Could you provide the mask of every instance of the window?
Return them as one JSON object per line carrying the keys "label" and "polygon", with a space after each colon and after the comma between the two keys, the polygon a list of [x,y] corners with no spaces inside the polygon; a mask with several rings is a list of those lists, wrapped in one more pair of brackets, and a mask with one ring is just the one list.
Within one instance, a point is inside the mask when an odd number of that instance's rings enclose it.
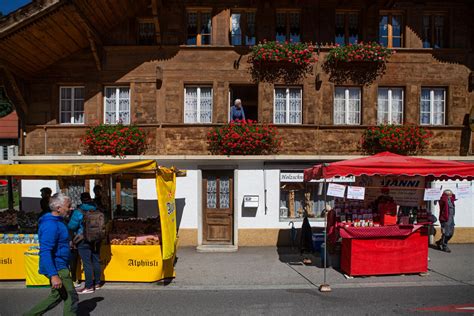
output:
{"label": "window", "polygon": [[420,120],[421,125],[445,125],[445,111],[446,93],[446,89],[442,88],[422,88],[421,93]]}
{"label": "window", "polygon": [[399,125],[403,124],[403,108],[404,92],[402,88],[378,88],[378,116],[377,123],[380,124],[386,123]]}
{"label": "window", "polygon": [[423,48],[442,48],[447,47],[447,17],[443,14],[427,14],[423,16]]}
{"label": "window", "polygon": [[287,41],[296,43],[301,41],[300,12],[296,11],[278,11],[276,15],[276,41],[283,42]]}
{"label": "window", "polygon": [[403,25],[402,14],[397,14],[387,13],[385,14],[381,14],[379,18],[379,40],[380,44],[389,47],[402,47],[403,43]]}
{"label": "window", "polygon": [[302,124],[302,88],[295,88],[283,87],[281,88],[275,88],[274,93],[274,124]]}
{"label": "window", "polygon": [[154,45],[156,42],[156,38],[155,25],[153,21],[149,20],[140,20],[138,23],[138,44],[141,45]]}
{"label": "window", "polygon": [[359,14],[355,12],[342,12],[336,14],[335,29],[335,42],[340,45],[353,44],[359,41],[360,34],[359,27]]}
{"label": "window", "polygon": [[[311,182],[303,182],[303,170],[280,170],[280,195],[279,216],[280,220],[298,219],[302,220],[305,210],[309,218],[314,218],[323,219],[322,211],[325,209],[325,198],[324,194],[327,190],[328,184],[321,181],[312,180]],[[355,177],[340,177],[331,179],[331,182],[335,182],[346,185],[355,181]],[[335,197],[326,196],[326,202],[335,207]]]}
{"label": "window", "polygon": [[361,122],[360,116],[361,110],[361,89],[357,87],[352,88],[346,87],[336,87],[335,91],[334,104],[334,124],[341,125],[359,125]]}
{"label": "window", "polygon": [[189,86],[185,88],[185,96],[184,123],[212,123],[213,96],[212,87],[195,87]]}
{"label": "window", "polygon": [[211,11],[189,11],[187,14],[187,36],[186,45],[210,45],[211,43],[212,20]]}
{"label": "window", "polygon": [[255,19],[256,13],[253,11],[242,11],[238,12],[232,12],[230,19],[230,36],[232,45],[244,45],[251,46],[256,44],[255,25]]}
{"label": "window", "polygon": [[137,191],[136,180],[130,179],[113,179],[112,184],[111,196],[112,204],[112,209],[114,212],[114,216],[130,218],[131,217],[137,217]]}
{"label": "window", "polygon": [[107,124],[115,124],[119,123],[126,124],[130,124],[130,91],[128,87],[106,87],[105,90],[104,101],[105,109],[104,122]]}
{"label": "window", "polygon": [[60,87],[60,124],[84,124],[84,87]]}

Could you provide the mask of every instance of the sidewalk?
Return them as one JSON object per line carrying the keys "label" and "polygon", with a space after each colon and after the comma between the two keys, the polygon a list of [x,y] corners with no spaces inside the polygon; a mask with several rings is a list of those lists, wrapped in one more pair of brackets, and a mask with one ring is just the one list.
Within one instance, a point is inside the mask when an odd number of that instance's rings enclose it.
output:
{"label": "sidewalk", "polygon": [[[194,248],[184,248],[178,249],[178,260],[176,266],[176,279],[168,287],[177,288],[202,289],[237,289],[260,288],[264,289],[293,288],[316,288],[323,283],[324,272],[317,256],[312,265],[302,265],[299,253],[288,248],[264,247],[244,247],[233,253],[197,253]],[[474,244],[455,244],[450,246],[452,253],[446,253],[433,249],[429,249],[429,272],[427,276],[413,275],[358,277],[351,279],[346,279],[342,273],[332,268],[327,268],[327,282],[333,288],[393,286],[426,286],[474,284],[474,272],[472,268],[474,260]]]}
{"label": "sidewalk", "polygon": [[[181,290],[231,290],[266,289],[316,289],[323,283],[323,272],[317,255],[312,265],[302,265],[299,253],[289,248],[263,247],[244,247],[233,253],[198,253],[195,248],[179,248],[176,266],[176,278],[169,284],[165,286],[158,286],[154,283],[107,283],[106,288],[119,290],[130,289]],[[450,246],[452,253],[446,253],[433,249],[428,249],[430,258],[428,276],[412,275],[379,276],[367,277],[356,277],[347,280],[342,273],[332,268],[327,268],[327,283],[334,289],[338,288],[371,287],[402,287],[456,285],[474,285],[474,244],[454,244]],[[17,282],[0,282],[0,288],[24,288],[24,281]]]}

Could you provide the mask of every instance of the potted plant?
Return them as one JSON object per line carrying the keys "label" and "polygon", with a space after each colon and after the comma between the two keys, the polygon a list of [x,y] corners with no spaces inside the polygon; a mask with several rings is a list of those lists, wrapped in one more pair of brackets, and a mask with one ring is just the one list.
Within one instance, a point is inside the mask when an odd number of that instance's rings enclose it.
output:
{"label": "potted plant", "polygon": [[210,153],[218,155],[265,155],[278,153],[281,143],[276,127],[270,124],[259,124],[251,120],[244,120],[240,121],[233,121],[215,129],[207,134],[207,140]]}
{"label": "potted plant", "polygon": [[376,154],[384,151],[388,151],[399,154],[408,155],[416,155],[422,152],[429,144],[429,139],[433,136],[432,132],[422,127],[413,125],[404,125],[383,124],[366,129],[361,139],[361,147],[363,151],[369,154]]}
{"label": "potted plant", "polygon": [[337,45],[330,50],[325,59],[329,62],[370,62],[381,63],[386,62],[391,55],[395,53],[395,50],[390,49],[383,46],[378,43],[374,42],[358,42],[358,43],[341,46],[337,44]]}
{"label": "potted plant", "polygon": [[85,137],[81,140],[86,154],[95,155],[107,155],[123,157],[126,155],[136,155],[143,154],[146,149],[146,134],[144,130],[134,125],[124,125],[120,123],[116,125],[102,124],[95,126],[89,127],[86,132]]}
{"label": "potted plant", "polygon": [[286,42],[268,41],[264,40],[263,42],[259,42],[257,45],[253,46],[250,61],[253,65],[258,65],[275,62],[282,63],[288,63],[297,66],[305,67],[317,61],[317,57],[313,56],[314,46],[310,43],[298,43]]}

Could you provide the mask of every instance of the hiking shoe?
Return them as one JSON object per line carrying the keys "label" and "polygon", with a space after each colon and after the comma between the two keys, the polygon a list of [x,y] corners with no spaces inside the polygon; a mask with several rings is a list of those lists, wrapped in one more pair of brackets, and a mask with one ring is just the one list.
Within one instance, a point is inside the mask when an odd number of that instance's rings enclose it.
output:
{"label": "hiking shoe", "polygon": [[99,284],[95,285],[95,290],[99,290],[99,289],[103,288],[103,287],[105,284],[105,282],[99,282]]}
{"label": "hiking shoe", "polygon": [[439,241],[436,241],[437,248],[440,250],[444,250],[442,244],[441,245],[441,240],[437,240]]}
{"label": "hiking shoe", "polygon": [[94,293],[95,289],[94,291],[94,288],[87,288],[85,287],[76,291],[78,292],[76,293],[81,294],[87,294]]}
{"label": "hiking shoe", "polygon": [[451,253],[450,247],[449,249],[446,245],[444,248],[444,250],[445,252],[450,253]]}
{"label": "hiking shoe", "polygon": [[81,287],[81,282],[79,281],[75,281],[74,283],[73,281],[74,288],[78,288]]}

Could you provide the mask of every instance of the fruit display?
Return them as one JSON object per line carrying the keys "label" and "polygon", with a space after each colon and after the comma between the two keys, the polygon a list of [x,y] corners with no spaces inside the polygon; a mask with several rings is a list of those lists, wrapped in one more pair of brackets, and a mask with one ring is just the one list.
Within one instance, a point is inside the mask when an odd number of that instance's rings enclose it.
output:
{"label": "fruit display", "polygon": [[37,228],[37,222],[38,214],[34,212],[28,212],[13,210],[7,210],[0,213],[0,231],[3,232],[19,233],[20,232],[32,233],[36,232]]}
{"label": "fruit display", "polygon": [[109,240],[112,245],[161,245],[161,231],[159,218],[149,218],[145,219],[137,218],[132,218],[130,219],[116,219],[112,221],[111,228],[109,232]]}

